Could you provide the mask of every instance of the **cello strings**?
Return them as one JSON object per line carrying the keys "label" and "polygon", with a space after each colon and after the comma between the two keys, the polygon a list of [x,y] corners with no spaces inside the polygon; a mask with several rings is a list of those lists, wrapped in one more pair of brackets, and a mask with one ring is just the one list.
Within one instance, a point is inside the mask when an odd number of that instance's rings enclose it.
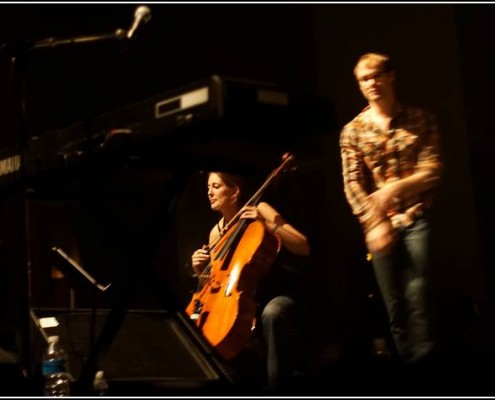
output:
{"label": "cello strings", "polygon": [[[294,159],[294,155],[288,155],[279,167],[272,171],[272,172],[259,189],[255,193],[227,224],[219,231],[219,235],[214,242],[206,246],[206,250],[210,253],[216,249],[216,247],[224,236],[238,220],[242,213],[242,209],[246,207],[258,204],[264,191],[275,177],[283,170],[288,163]],[[212,259],[198,276],[198,288],[202,288],[211,277],[211,273],[213,265]],[[228,239],[224,245],[230,247],[231,243]],[[223,254],[222,250],[216,254]]]}

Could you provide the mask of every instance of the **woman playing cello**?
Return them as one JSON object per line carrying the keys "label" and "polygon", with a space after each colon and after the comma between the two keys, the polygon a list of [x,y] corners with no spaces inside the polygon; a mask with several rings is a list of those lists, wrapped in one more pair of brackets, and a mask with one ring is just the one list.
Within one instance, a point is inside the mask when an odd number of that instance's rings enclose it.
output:
{"label": "woman playing cello", "polygon": [[[255,331],[262,339],[266,364],[266,378],[267,390],[276,391],[282,390],[285,383],[289,382],[294,371],[296,362],[293,358],[296,353],[294,339],[298,329],[295,300],[288,293],[281,289],[277,276],[280,265],[276,262],[271,268],[259,286],[256,293],[257,311],[257,319],[261,324],[257,323]],[[245,195],[245,182],[240,176],[222,172],[209,172],[208,177],[208,197],[211,209],[220,213],[221,217],[217,224],[211,229],[209,237],[209,244],[216,243],[223,234],[230,221],[238,214],[240,220],[257,220],[262,222],[266,230],[277,236],[282,248],[295,255],[306,256],[310,253],[307,237],[285,220],[279,212],[266,202],[260,202],[256,205],[247,205],[243,202]],[[192,267],[199,277],[210,262],[210,254],[206,245],[192,254]],[[278,290],[272,290],[274,281]]]}

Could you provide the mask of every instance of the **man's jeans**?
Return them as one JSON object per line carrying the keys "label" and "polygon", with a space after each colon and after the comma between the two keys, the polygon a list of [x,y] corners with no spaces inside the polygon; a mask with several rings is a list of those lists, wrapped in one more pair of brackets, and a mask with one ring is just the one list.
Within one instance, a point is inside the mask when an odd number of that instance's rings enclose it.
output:
{"label": "man's jeans", "polygon": [[430,243],[430,225],[426,218],[420,218],[407,228],[403,228],[398,231],[398,240],[390,254],[372,254],[372,262],[376,278],[389,318],[390,330],[400,358],[406,362],[414,362],[420,360],[433,350],[432,323],[433,316],[430,292],[431,288]]}

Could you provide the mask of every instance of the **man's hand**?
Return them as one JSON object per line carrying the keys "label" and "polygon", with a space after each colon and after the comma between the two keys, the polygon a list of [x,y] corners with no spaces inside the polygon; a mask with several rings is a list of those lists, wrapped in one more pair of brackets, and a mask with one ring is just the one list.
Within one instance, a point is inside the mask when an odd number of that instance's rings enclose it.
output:
{"label": "man's hand", "polygon": [[368,196],[367,198],[370,202],[372,207],[376,210],[375,212],[386,215],[387,211],[391,211],[398,207],[399,201],[399,186],[397,182],[393,182],[384,186],[380,189],[377,190]]}
{"label": "man's hand", "polygon": [[390,221],[386,219],[367,232],[365,236],[365,239],[368,250],[372,253],[381,253],[385,254],[389,252],[392,248],[396,240],[395,231]]}

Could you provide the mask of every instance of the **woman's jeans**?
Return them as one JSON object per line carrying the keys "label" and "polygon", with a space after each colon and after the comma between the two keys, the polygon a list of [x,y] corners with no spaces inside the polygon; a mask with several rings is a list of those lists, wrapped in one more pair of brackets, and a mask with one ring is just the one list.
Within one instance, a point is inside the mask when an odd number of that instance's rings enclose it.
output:
{"label": "woman's jeans", "polygon": [[390,329],[399,357],[406,362],[415,362],[420,360],[431,353],[434,345],[432,323],[433,318],[431,293],[430,238],[430,225],[426,218],[420,218],[411,225],[398,230],[398,240],[390,253],[386,254],[372,253],[372,262],[377,282],[388,314]]}
{"label": "woman's jeans", "polygon": [[296,311],[296,307],[293,299],[287,296],[278,296],[271,300],[264,308],[262,314],[262,328],[267,350],[266,361],[268,388],[272,390],[277,390],[281,389],[287,385],[293,377],[296,360],[297,346],[295,338],[297,334]]}

